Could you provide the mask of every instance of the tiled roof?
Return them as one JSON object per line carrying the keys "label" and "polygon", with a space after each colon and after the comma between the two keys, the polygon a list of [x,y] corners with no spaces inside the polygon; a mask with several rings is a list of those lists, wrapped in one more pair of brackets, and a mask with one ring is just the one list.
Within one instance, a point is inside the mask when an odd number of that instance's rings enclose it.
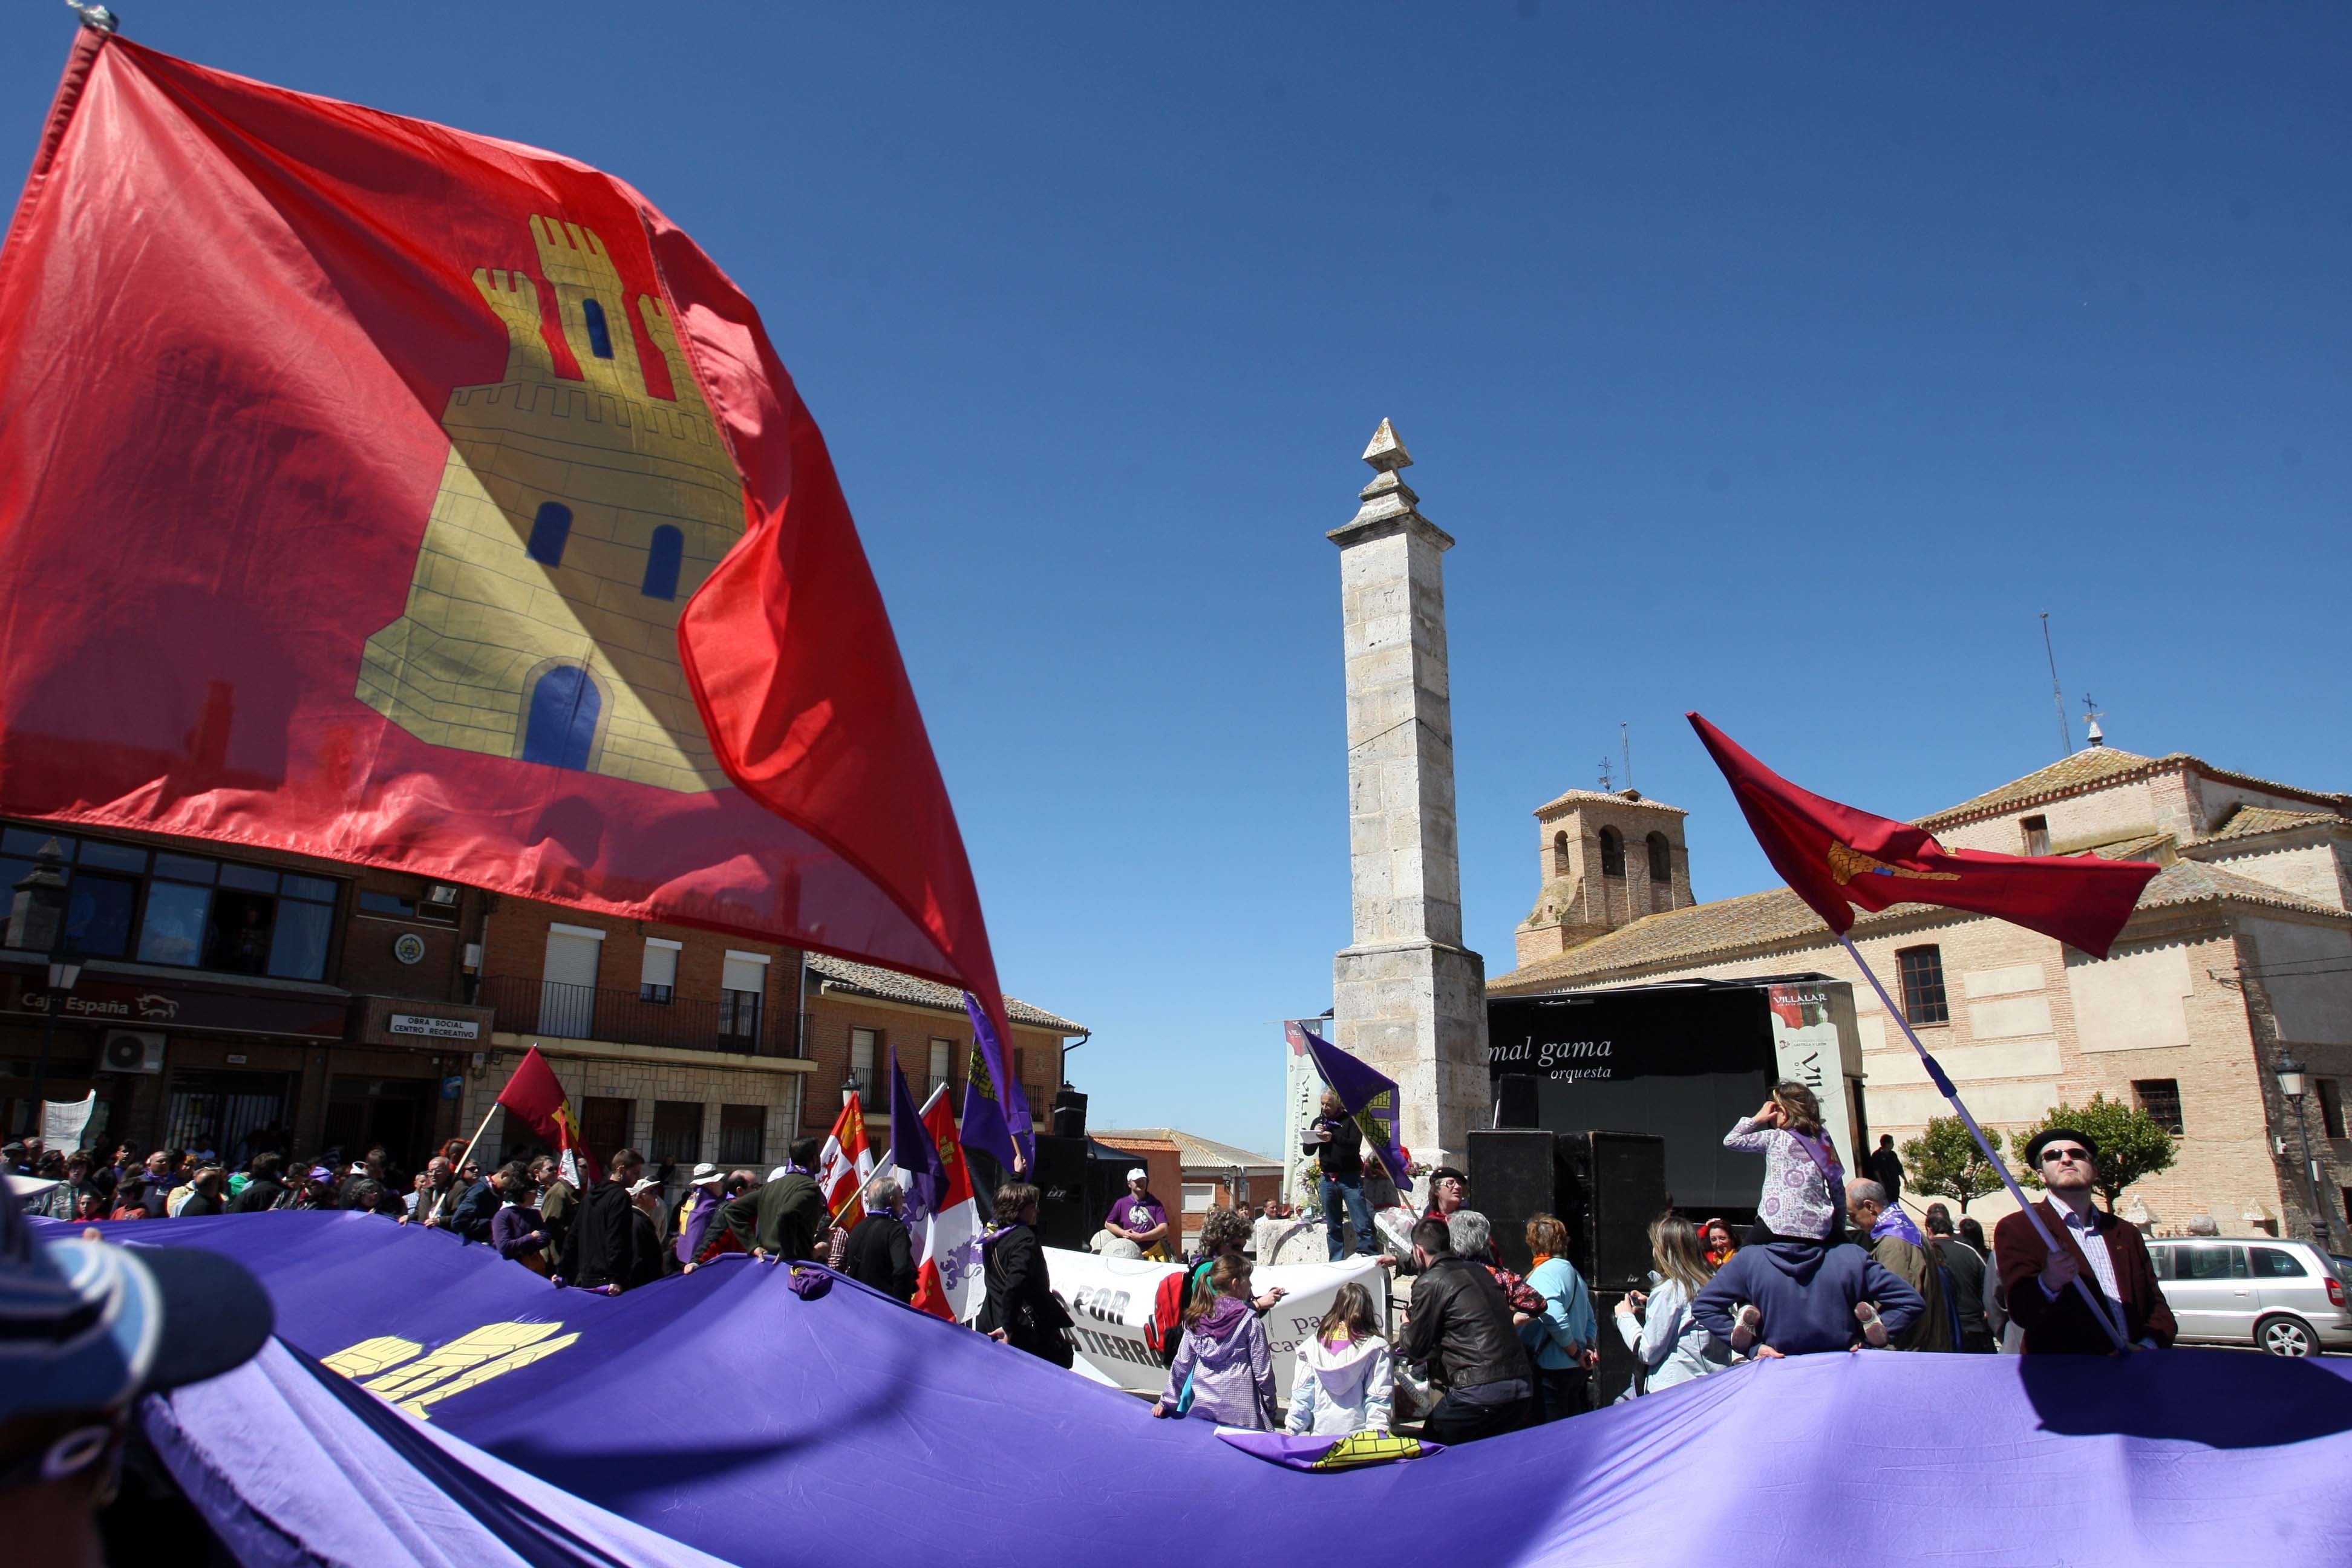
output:
{"label": "tiled roof", "polygon": [[1916,820],[1916,826],[1932,831],[1962,820],[2071,793],[2091,784],[2143,771],[2159,771],[2168,764],[2194,761],[2182,752],[2161,758],[2150,758],[2105,746],[2088,748],[1998,788]]}
{"label": "tiled roof", "polygon": [[2298,812],[2244,805],[2202,842],[2238,838],[2286,829],[2346,822],[2338,814],[2322,812]]}
{"label": "tiled roof", "polygon": [[1533,815],[1540,818],[1554,815],[1564,808],[1578,804],[1601,804],[1620,807],[1631,806],[1643,807],[1677,816],[1688,816],[1686,811],[1660,801],[1620,792],[1607,792],[1596,790],[1571,789],[1537,808]]}
{"label": "tiled roof", "polygon": [[1096,1140],[1116,1145],[1123,1140],[1136,1142],[1173,1143],[1178,1149],[1185,1167],[1240,1167],[1245,1170],[1272,1171],[1283,1168],[1279,1159],[1212,1141],[1171,1127],[1124,1130],[1094,1130],[1088,1134]]}
{"label": "tiled roof", "polygon": [[[807,956],[808,968],[835,989],[891,1000],[908,1002],[964,1016],[963,994],[951,987],[890,970],[812,952]],[[1013,1024],[1031,1026],[1066,1035],[1090,1034],[1086,1026],[1007,995],[1004,999],[1008,1020]]]}
{"label": "tiled roof", "polygon": [[1981,816],[1997,816],[2018,807],[2083,792],[2095,785],[2183,768],[2195,768],[2214,780],[2258,789],[2269,793],[2343,805],[2352,799],[2343,795],[2308,790],[2215,767],[2187,752],[2173,752],[2151,758],[2105,746],[2088,748],[1991,791],[1916,820],[1915,826],[1934,832]]}
{"label": "tiled roof", "polygon": [[[1817,915],[1789,889],[1774,889],[1648,916],[1565,952],[1496,977],[1488,984],[1489,994],[1549,990],[1587,980],[1672,964],[1701,964],[1750,949],[1826,945],[1832,939]],[[2184,860],[2161,869],[2142,892],[2137,908],[2143,910],[2226,900],[2343,918],[2346,912],[2216,867]],[[1859,914],[1853,931],[1858,936],[1929,913],[1958,921],[1989,917],[1907,902],[1880,912]]]}

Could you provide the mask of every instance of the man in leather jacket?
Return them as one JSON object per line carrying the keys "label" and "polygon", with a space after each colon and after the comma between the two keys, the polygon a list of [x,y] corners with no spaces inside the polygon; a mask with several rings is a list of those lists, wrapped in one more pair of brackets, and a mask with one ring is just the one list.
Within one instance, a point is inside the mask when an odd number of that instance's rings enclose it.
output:
{"label": "man in leather jacket", "polygon": [[1397,1357],[1408,1363],[1442,1363],[1446,1393],[1423,1423],[1423,1436],[1435,1442],[1454,1444],[1517,1429],[1530,1419],[1533,1386],[1529,1360],[1514,1327],[1509,1301],[1487,1268],[1454,1254],[1446,1223],[1424,1218],[1413,1230],[1414,1257],[1421,1271],[1414,1280],[1408,1323],[1397,1344]]}

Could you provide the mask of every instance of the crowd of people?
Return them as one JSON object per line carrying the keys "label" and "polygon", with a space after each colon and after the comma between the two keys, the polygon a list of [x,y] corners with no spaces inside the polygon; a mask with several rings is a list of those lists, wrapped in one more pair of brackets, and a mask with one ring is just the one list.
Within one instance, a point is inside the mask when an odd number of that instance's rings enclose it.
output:
{"label": "crowd of people", "polygon": [[[2045,1129],[2023,1151],[2045,1185],[2046,1244],[2025,1212],[2004,1217],[1993,1237],[1936,1203],[1916,1222],[1900,1201],[1891,1148],[1850,1182],[1810,1089],[1785,1081],[1724,1142],[1762,1155],[1766,1173],[1750,1228],[1664,1214],[1650,1226],[1651,1284],[1615,1301],[1612,1327],[1633,1362],[1629,1399],[1759,1361],[1847,1351],[2083,1352],[2169,1344],[2175,1330],[2137,1232],[2091,1205],[2097,1146],[2078,1130]],[[1463,1171],[1435,1168],[1408,1248],[1379,1249],[1354,1123],[1333,1113],[1317,1124],[1326,1240],[1334,1261],[1349,1247],[1409,1279],[1409,1300],[1393,1329],[1361,1283],[1345,1283],[1297,1351],[1292,1388],[1277,1390],[1266,1320],[1286,1292],[1254,1288],[1253,1225],[1297,1215],[1278,1204],[1213,1208],[1166,1286],[1151,1338],[1168,1373],[1152,1414],[1312,1434],[1384,1432],[1416,1411],[1425,1437],[1457,1444],[1590,1410],[1603,1336],[1589,1283],[1570,1258],[1569,1227],[1549,1213],[1526,1221],[1527,1275],[1505,1267]],[[814,1178],[818,1141],[801,1139],[769,1173],[697,1165],[674,1206],[637,1151],[620,1148],[583,1191],[551,1156],[509,1162],[486,1173],[453,1142],[404,1185],[378,1147],[353,1160],[299,1161],[264,1147],[231,1171],[202,1149],[50,1152],[18,1143],[1,1151],[11,1173],[51,1180],[26,1206],[58,1219],[151,1220],[288,1209],[345,1209],[453,1233],[559,1284],[618,1294],[730,1255],[826,1265],[903,1303],[916,1296],[918,1242],[899,1211],[905,1194],[887,1172],[866,1184],[851,1226],[830,1209]],[[1066,1367],[1073,1364],[1072,1320],[1054,1291],[1036,1229],[1040,1189],[1016,1180],[995,1192],[995,1223],[983,1237],[986,1300],[974,1327],[998,1341]],[[1097,1237],[1129,1256],[1176,1258],[1171,1215],[1137,1167]]]}

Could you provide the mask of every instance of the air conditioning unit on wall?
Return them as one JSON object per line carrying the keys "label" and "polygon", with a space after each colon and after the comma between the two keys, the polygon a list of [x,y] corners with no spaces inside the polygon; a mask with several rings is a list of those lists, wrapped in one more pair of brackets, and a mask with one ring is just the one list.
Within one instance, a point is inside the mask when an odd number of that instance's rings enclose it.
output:
{"label": "air conditioning unit on wall", "polygon": [[105,1034],[100,1051],[100,1067],[104,1070],[121,1073],[159,1074],[163,1069],[165,1048],[165,1036],[156,1032],[124,1030],[110,1030]]}

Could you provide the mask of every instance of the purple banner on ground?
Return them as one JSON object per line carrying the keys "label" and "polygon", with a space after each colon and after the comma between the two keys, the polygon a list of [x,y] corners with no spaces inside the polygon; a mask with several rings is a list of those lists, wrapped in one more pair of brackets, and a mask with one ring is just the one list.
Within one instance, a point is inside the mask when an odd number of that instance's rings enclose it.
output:
{"label": "purple banner on ground", "polygon": [[[2094,1359],[1873,1353],[1802,1357],[1735,1369],[1603,1411],[1412,1461],[1328,1474],[1301,1474],[1238,1451],[1204,1422],[1151,1420],[1145,1404],[843,1280],[815,1301],[795,1296],[782,1269],[739,1257],[611,1299],[557,1289],[485,1247],[360,1214],[271,1213],[109,1225],[113,1239],[213,1247],[246,1261],[273,1295],[281,1339],[400,1410],[569,1495],[742,1568],[838,1562],[845,1529],[874,1561],[964,1563],[1332,1562],[1349,1539],[1333,1521],[1378,1521],[1382,1554],[1493,1567],[1735,1557],[1743,1564],[2106,1563],[2340,1563],[2352,1521],[2352,1362],[2189,1350]],[[237,1415],[183,1393],[173,1408],[226,1489],[206,1510],[316,1486],[299,1443],[240,1438]],[[383,1479],[408,1465],[446,1493],[461,1480],[388,1449]],[[428,1507],[404,1480],[352,1507]]]}

